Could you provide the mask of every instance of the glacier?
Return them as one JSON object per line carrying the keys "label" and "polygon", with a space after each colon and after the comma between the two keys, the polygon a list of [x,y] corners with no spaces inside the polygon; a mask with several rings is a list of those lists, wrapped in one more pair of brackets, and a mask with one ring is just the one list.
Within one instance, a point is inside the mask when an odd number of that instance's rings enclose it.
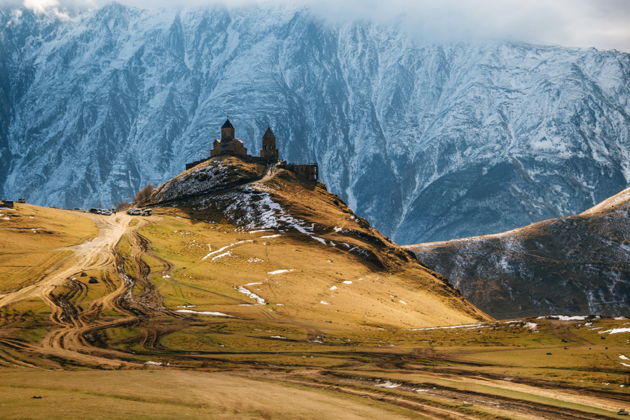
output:
{"label": "glacier", "polygon": [[577,213],[626,188],[630,181],[630,55],[624,52],[533,45],[515,42],[426,42],[394,26],[367,21],[328,22],[303,9],[253,6],[230,9],[218,6],[178,10],[144,10],[113,3],[95,10],[76,11],[68,17],[35,13],[23,8],[0,7],[0,194],[6,198],[27,197],[31,203],[67,207],[107,206],[127,198],[147,183],[159,184],[183,171],[185,163],[205,157],[225,118],[229,116],[249,151],[257,151],[266,126],[274,128],[282,157],[294,163],[319,163],[321,179],[359,214],[399,243],[436,241],[503,231],[544,219]]}

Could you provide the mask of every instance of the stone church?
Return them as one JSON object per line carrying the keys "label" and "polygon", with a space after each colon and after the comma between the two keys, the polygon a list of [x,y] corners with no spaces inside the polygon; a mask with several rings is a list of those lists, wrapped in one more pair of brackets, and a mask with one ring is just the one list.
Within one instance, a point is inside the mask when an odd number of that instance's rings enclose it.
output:
{"label": "stone church", "polygon": [[211,150],[211,157],[215,157],[221,155],[248,156],[247,150],[244,146],[243,142],[239,139],[235,138],[235,130],[228,118],[221,128],[221,134],[220,139],[214,140],[212,149]]}
{"label": "stone church", "polygon": [[262,139],[262,148],[260,149],[259,156],[253,156],[249,155],[247,149],[244,145],[243,141],[235,137],[235,129],[228,118],[221,128],[221,135],[219,139],[214,140],[212,149],[210,151],[210,158],[190,163],[186,165],[186,170],[190,169],[207,160],[215,157],[227,155],[236,156],[248,161],[262,163],[268,165],[275,165],[281,168],[289,170],[295,173],[298,177],[308,181],[318,181],[318,164],[290,164],[280,160],[279,150],[277,149],[276,138],[271,128],[267,128]]}

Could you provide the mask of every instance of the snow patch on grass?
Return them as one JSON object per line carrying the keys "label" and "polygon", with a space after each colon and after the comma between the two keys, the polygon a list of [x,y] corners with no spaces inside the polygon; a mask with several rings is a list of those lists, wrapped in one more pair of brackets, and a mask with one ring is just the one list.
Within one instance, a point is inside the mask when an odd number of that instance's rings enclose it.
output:
{"label": "snow patch on grass", "polygon": [[197,311],[185,309],[180,309],[182,310],[176,310],[177,313],[184,313],[189,314],[204,315],[222,317],[233,317],[233,316],[225,314],[226,313],[217,312],[201,311]]}
{"label": "snow patch on grass", "polygon": [[376,385],[376,386],[389,389],[393,389],[402,386],[402,384],[389,381],[385,381]]}
{"label": "snow patch on grass", "polygon": [[325,239],[312,235],[311,234],[311,238],[323,244],[324,245],[328,245],[327,241]]}
{"label": "snow patch on grass", "polygon": [[576,316],[556,315],[551,315],[547,316],[541,316],[536,319],[547,319],[563,321],[583,321],[590,317],[588,316]]}
{"label": "snow patch on grass", "polygon": [[630,328],[616,328],[612,329],[603,331],[600,331],[599,334],[611,334],[626,333],[630,333]]}
{"label": "snow patch on grass", "polygon": [[257,303],[261,305],[265,305],[266,301],[262,298],[256,294],[252,292],[246,288],[242,286],[240,286],[236,288],[240,293],[244,294],[250,298],[256,301],[257,301]]}
{"label": "snow patch on grass", "polygon": [[488,325],[481,323],[476,323],[474,324],[468,324],[449,326],[434,327],[418,328],[411,329],[411,331],[428,331],[432,330],[451,329],[455,329],[464,328],[469,329],[486,328],[489,326]]}
{"label": "snow patch on grass", "polygon": [[206,256],[201,259],[205,260],[218,254],[220,254],[235,247],[254,242],[253,240],[243,240],[228,245],[221,248],[215,251],[209,252]]}
{"label": "snow patch on grass", "polygon": [[277,270],[266,273],[269,275],[276,275],[289,273],[295,271],[294,269],[279,269],[281,270]]}
{"label": "snow patch on grass", "polygon": [[263,231],[271,231],[289,228],[297,231],[305,235],[324,243],[325,241],[314,236],[314,226],[301,219],[291,216],[283,206],[273,200],[271,194],[262,190],[260,186],[254,186],[250,185],[239,189],[236,191],[214,196],[211,201],[229,201],[230,203],[225,210],[224,213],[232,223],[242,226],[247,229],[256,229],[252,232]]}
{"label": "snow patch on grass", "polygon": [[232,255],[232,252],[230,251],[228,251],[221,254],[217,255],[213,257],[212,257],[211,261],[213,262],[215,261]]}

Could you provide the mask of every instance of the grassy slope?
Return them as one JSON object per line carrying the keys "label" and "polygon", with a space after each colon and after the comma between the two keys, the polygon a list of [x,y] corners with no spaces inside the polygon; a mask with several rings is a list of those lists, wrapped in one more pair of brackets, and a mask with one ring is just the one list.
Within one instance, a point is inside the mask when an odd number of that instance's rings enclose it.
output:
{"label": "grassy slope", "polygon": [[[260,232],[254,234],[242,231],[232,225],[197,223],[176,209],[160,210],[171,216],[163,216],[160,222],[141,229],[140,233],[150,241],[153,251],[172,265],[172,274],[166,278],[158,271],[151,277],[170,306],[196,305],[195,310],[218,311],[239,317],[263,319],[270,317],[294,321],[311,320],[320,328],[353,329],[360,325],[384,327],[417,327],[475,322],[483,317],[428,272],[414,262],[397,261],[398,266],[390,270],[378,270],[358,257],[331,246],[326,246],[295,233]],[[229,250],[230,254],[213,261],[213,257],[203,260],[211,248],[215,250],[243,241],[247,241]],[[241,285],[266,300],[268,306],[240,306],[257,303],[236,290]],[[292,270],[286,273],[268,274],[278,270]]]}
{"label": "grassy slope", "polygon": [[98,235],[98,229],[91,220],[76,213],[56,209],[40,207],[17,203],[15,211],[5,210],[0,210],[0,230],[2,237],[0,244],[0,294],[37,280],[47,269],[57,264],[65,257],[71,255],[71,251],[65,248],[82,243]]}

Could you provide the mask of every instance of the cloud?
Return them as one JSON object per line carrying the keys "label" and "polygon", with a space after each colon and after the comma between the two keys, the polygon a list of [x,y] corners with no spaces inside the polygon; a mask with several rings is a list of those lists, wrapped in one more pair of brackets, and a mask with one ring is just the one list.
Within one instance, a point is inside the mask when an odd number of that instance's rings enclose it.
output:
{"label": "cloud", "polygon": [[[419,39],[433,42],[439,41],[488,40],[515,40],[535,43],[582,47],[613,48],[630,52],[630,0],[394,0],[179,0],[176,7],[197,7],[220,4],[230,7],[256,6],[307,7],[333,22],[361,19],[374,20],[381,23],[395,23],[416,34]],[[66,8],[87,7],[91,8],[103,5],[108,0],[22,0],[22,5],[39,13],[50,11],[61,13]],[[140,8],[175,7],[172,0],[120,0],[121,3]],[[0,4],[14,4],[20,0],[0,0]]]}
{"label": "cloud", "polygon": [[417,34],[420,38],[430,40],[473,40],[496,39],[525,41],[535,43],[583,47],[614,48],[630,52],[630,1],[626,0],[420,0],[388,0],[320,1],[312,7],[334,18],[347,16],[388,21],[395,20]]}
{"label": "cloud", "polygon": [[59,6],[59,2],[56,0],[25,0],[23,5],[27,8],[32,10],[38,13],[42,13],[47,9],[53,8]]}

